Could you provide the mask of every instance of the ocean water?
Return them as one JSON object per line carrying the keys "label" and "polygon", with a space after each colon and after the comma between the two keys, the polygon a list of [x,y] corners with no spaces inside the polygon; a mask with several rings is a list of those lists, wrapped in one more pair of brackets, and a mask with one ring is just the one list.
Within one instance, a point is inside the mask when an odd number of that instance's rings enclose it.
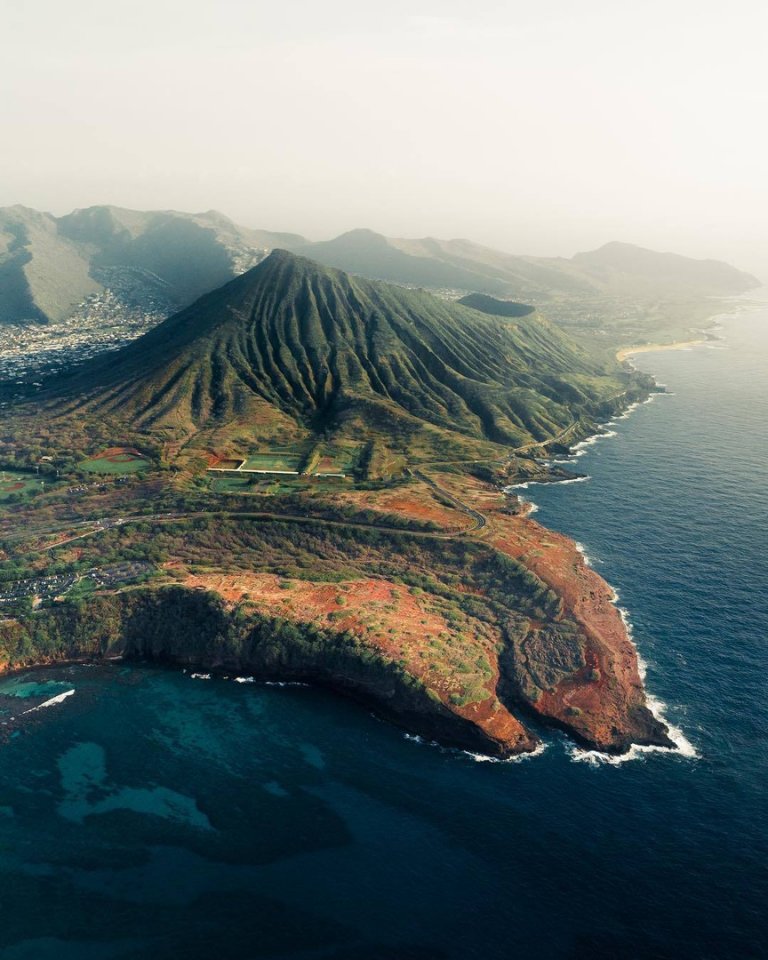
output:
{"label": "ocean water", "polygon": [[537,520],[576,537],[598,570],[617,588],[647,667],[647,686],[693,748],[686,753],[649,753],[616,765],[573,750],[560,734],[549,734],[543,754],[520,762],[492,763],[418,742],[351,703],[309,688],[194,678],[181,672],[119,665],[62,667],[0,681],[0,956],[5,960],[92,960],[104,958],[274,958],[367,960],[541,958],[607,960],[765,957],[768,937],[768,322],[768,309],[726,320],[720,345],[638,356],[637,365],[656,374],[671,390],[612,426],[614,435],[586,446],[576,463],[590,481],[526,490],[539,509]]}

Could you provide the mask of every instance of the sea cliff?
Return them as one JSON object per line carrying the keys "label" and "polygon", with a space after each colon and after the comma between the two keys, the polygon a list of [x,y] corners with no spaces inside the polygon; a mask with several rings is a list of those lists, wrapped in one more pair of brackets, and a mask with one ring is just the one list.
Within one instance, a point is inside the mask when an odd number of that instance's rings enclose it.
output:
{"label": "sea cliff", "polygon": [[[216,522],[217,564],[195,572],[176,560],[165,564],[166,584],[124,589],[53,604],[19,620],[0,623],[0,649],[6,670],[67,659],[128,658],[276,680],[296,680],[323,685],[362,702],[408,730],[446,744],[503,758],[533,751],[541,742],[527,722],[560,727],[581,744],[608,752],[623,753],[632,743],[672,747],[665,727],[647,708],[635,651],[613,600],[610,587],[586,564],[574,543],[510,509],[510,500],[490,484],[472,477],[433,473],[443,492],[459,491],[465,503],[487,521],[480,531],[440,540],[440,534],[366,533],[274,522]],[[210,530],[201,525],[185,533],[185,549],[210,549]],[[306,554],[331,556],[321,576],[304,572]],[[264,570],[266,556],[280,550],[283,575]],[[221,568],[224,552],[239,557],[239,570]],[[289,568],[292,548],[299,555],[297,567]]]}

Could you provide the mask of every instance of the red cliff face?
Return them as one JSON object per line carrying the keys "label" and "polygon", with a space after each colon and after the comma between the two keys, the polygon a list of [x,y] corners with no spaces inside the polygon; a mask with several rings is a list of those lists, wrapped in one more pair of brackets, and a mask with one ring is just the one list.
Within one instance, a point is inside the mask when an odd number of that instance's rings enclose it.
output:
{"label": "red cliff face", "polygon": [[[405,587],[381,577],[337,582],[330,584],[280,578],[271,574],[239,573],[188,574],[183,581],[185,588],[209,590],[224,600],[229,609],[237,609],[246,597],[263,614],[278,615],[299,624],[327,623],[330,616],[334,631],[355,635],[357,642],[389,662],[397,662],[430,693],[416,719],[413,702],[405,706],[395,693],[373,682],[366,688],[369,699],[385,706],[391,717],[411,710],[410,725],[424,734],[502,758],[535,750],[540,743],[496,696],[500,678],[498,648],[502,639],[497,629],[468,618],[462,626],[466,647],[462,652],[464,671],[457,671],[451,657],[459,642],[459,630],[429,608],[424,598],[415,596]],[[483,656],[488,664],[489,676],[478,677],[479,686],[470,694],[464,681],[473,677],[468,665]],[[327,677],[331,684],[343,690],[348,677],[341,673]],[[451,645],[440,648],[435,642],[437,636],[450,637]],[[366,623],[375,616],[378,629],[368,631]],[[434,670],[435,663],[442,663],[446,669]],[[362,693],[363,683],[358,679],[356,689]]]}
{"label": "red cliff face", "polygon": [[[530,621],[526,636],[511,638],[513,653],[508,669],[517,696],[542,719],[559,724],[583,743],[603,751],[624,752],[632,743],[673,747],[665,726],[648,711],[635,649],[614,600],[614,591],[585,561],[574,541],[525,517],[507,512],[508,500],[491,487],[470,478],[460,478],[463,501],[484,514],[488,521],[482,538],[499,551],[519,561],[557,595],[561,602],[561,613],[551,622]],[[441,474],[440,481],[458,492],[457,480]]]}
{"label": "red cliff face", "polygon": [[[559,722],[582,740],[602,750],[623,751],[632,743],[674,746],[667,736],[666,729],[648,710],[638,665],[637,652],[629,637],[609,585],[587,564],[573,541],[563,535],[547,530],[534,521],[522,518],[505,518],[498,524],[490,542],[498,549],[521,561],[561,598],[563,606],[561,621],[573,621],[579,628],[576,640],[582,656],[571,657],[567,672],[530,702],[533,709],[543,717]],[[544,628],[532,621],[529,634],[522,646],[534,644]],[[558,644],[555,633],[550,653],[556,657]]]}
{"label": "red cliff face", "polygon": [[[648,711],[634,648],[608,586],[585,562],[574,542],[509,509],[510,501],[490,485],[462,474],[434,474],[451,509],[473,520],[458,535],[449,515],[445,520],[450,532],[428,533],[430,549],[412,555],[413,573],[424,586],[409,586],[392,567],[392,546],[385,538],[378,549],[368,545],[363,553],[342,554],[345,577],[331,580],[287,576],[241,567],[235,571],[212,566],[191,573],[179,559],[166,564],[167,585],[98,594],[83,604],[59,604],[18,622],[0,623],[0,671],[3,658],[17,666],[57,659],[130,656],[271,678],[317,682],[359,699],[406,728],[442,742],[502,757],[534,751],[540,742],[525,726],[525,713],[562,728],[581,743],[607,752],[625,752],[633,743],[673,747],[664,725]],[[486,545],[466,554],[484,558],[475,583],[465,562],[443,568],[433,538],[467,539]],[[476,598],[467,606],[450,599],[458,589]],[[421,510],[421,504],[401,497],[397,507]],[[368,572],[372,559],[393,573]]]}

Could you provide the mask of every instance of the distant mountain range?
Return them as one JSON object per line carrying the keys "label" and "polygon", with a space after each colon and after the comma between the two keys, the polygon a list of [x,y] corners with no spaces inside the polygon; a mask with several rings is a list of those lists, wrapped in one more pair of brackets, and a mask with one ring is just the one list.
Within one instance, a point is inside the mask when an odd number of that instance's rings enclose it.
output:
{"label": "distant mountain range", "polygon": [[109,206],[90,207],[59,218],[21,206],[0,209],[0,322],[55,321],[66,319],[88,298],[115,287],[131,304],[161,300],[170,312],[184,306],[259,262],[273,247],[301,244],[302,237],[239,227],[217,212],[194,214],[171,212],[137,212]]}
{"label": "distant mountain range", "polygon": [[759,285],[759,280],[720,261],[692,259],[615,242],[569,259],[514,256],[463,240],[394,240],[368,230],[354,230],[330,241],[311,243],[300,236],[241,227],[219,213],[137,212],[109,206],[90,207],[59,218],[21,206],[0,208],[0,322],[57,321],[70,317],[81,303],[108,289],[132,306],[162,302],[170,314],[257,264],[272,248],[286,248],[326,265],[358,275],[404,285],[447,291],[450,296],[477,293],[541,304],[557,299],[632,298],[687,298],[736,295]]}
{"label": "distant mountain range", "polygon": [[513,256],[464,240],[443,241],[430,238],[418,240],[391,239],[367,230],[354,230],[330,241],[297,246],[293,249],[322,263],[365,276],[400,283],[436,288],[445,288],[543,302],[558,298],[593,298],[603,296],[631,298],[667,298],[735,295],[760,285],[756,278],[724,263],[712,260],[697,260],[667,253],[658,253],[629,244],[613,242],[589,253],[578,254],[571,259]]}
{"label": "distant mountain range", "polygon": [[96,359],[56,388],[89,415],[117,417],[140,429],[186,435],[235,423],[252,431],[252,443],[276,427],[363,439],[384,436],[394,447],[435,451],[458,437],[514,445],[551,438],[580,418],[590,421],[610,411],[610,403],[627,388],[632,376],[617,365],[595,360],[556,327],[535,314],[514,318],[495,316],[418,291],[355,277],[278,249],[259,265],[204,297],[121,350]]}

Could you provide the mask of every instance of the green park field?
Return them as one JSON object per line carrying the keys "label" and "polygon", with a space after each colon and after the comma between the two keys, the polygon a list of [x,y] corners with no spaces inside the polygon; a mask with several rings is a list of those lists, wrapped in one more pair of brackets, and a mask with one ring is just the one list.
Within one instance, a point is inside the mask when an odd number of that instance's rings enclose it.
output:
{"label": "green park field", "polygon": [[6,500],[13,495],[22,495],[43,489],[41,479],[35,474],[26,472],[14,471],[0,471],[0,501]]}
{"label": "green park field", "polygon": [[150,462],[137,451],[126,448],[110,448],[82,462],[79,467],[86,471],[100,474],[125,475],[137,473],[146,469],[150,466]]}

